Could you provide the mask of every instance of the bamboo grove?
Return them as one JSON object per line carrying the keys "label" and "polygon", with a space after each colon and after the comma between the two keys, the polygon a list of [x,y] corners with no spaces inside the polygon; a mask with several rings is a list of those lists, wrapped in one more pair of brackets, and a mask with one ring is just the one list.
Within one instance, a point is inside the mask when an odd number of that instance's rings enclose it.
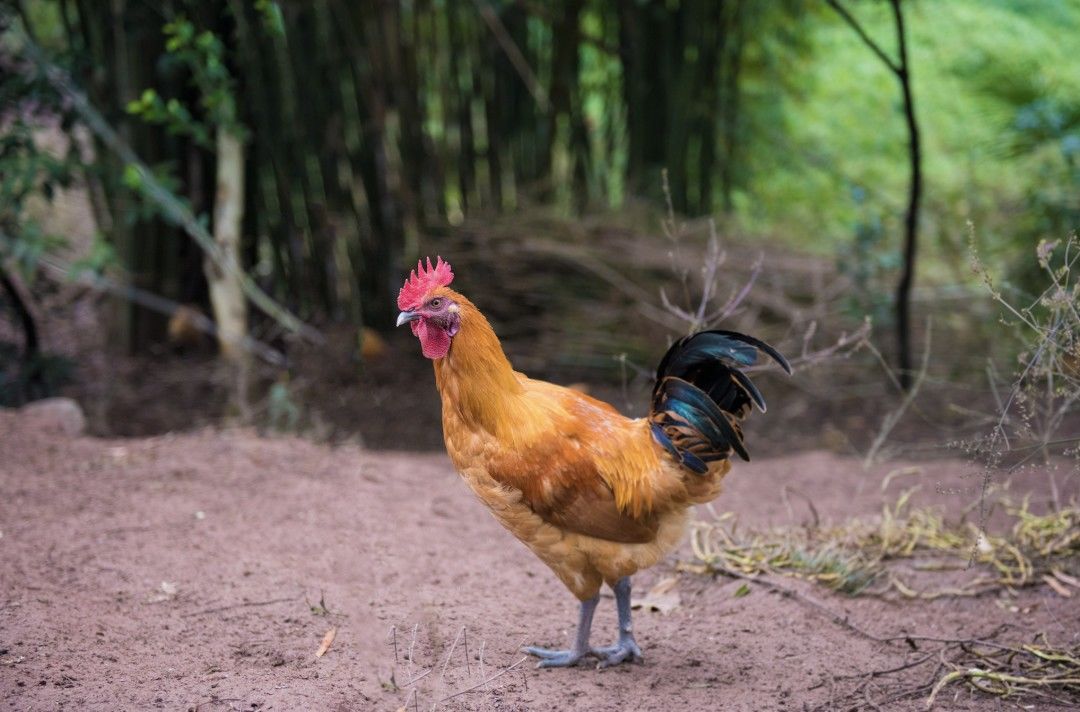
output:
{"label": "bamboo grove", "polygon": [[[244,139],[242,265],[271,296],[305,318],[386,325],[401,267],[418,253],[421,239],[437,246],[439,235],[468,217],[541,205],[568,211],[617,207],[635,196],[659,200],[665,168],[675,209],[693,215],[729,209],[745,174],[752,111],[769,111],[771,91],[765,78],[783,74],[776,68],[802,50],[798,32],[799,2],[758,4],[747,0],[654,0],[645,2],[450,0],[269,2],[265,0],[172,0],[167,2],[51,0],[17,7],[27,33],[61,64],[125,141],[196,214],[211,219],[215,193],[215,144],[163,121],[150,121],[147,89],[162,100],[160,111],[183,112],[193,124],[205,119],[220,98],[201,90],[191,64],[180,61],[170,26],[180,19],[221,47],[208,61],[222,64],[220,89],[235,106],[236,133]],[[206,299],[201,250],[133,192],[123,162],[99,145],[82,168],[99,226],[135,286],[187,304]],[[158,338],[164,328],[161,317],[128,304],[119,335],[135,350]]]}

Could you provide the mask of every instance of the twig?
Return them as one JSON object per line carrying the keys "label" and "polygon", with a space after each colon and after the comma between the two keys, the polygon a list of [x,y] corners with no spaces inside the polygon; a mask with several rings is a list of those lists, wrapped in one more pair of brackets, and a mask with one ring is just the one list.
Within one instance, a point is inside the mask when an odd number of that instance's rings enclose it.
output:
{"label": "twig", "polygon": [[899,76],[902,71],[902,66],[889,57],[880,46],[871,38],[865,30],[843,5],[836,0],[826,0],[828,5],[831,6],[858,35],[865,45],[887,66],[890,71]]}
{"label": "twig", "polygon": [[417,636],[418,628],[418,623],[415,623],[413,629],[410,643],[408,656],[410,663],[410,674],[415,667],[414,654],[414,648]]}
{"label": "twig", "polygon": [[865,676],[872,678],[892,674],[918,666],[931,659],[937,656],[937,650],[924,656],[914,661],[895,667],[883,670],[875,670],[869,672],[840,676],[836,679],[844,679],[861,678]]}
{"label": "twig", "polygon": [[262,601],[237,603],[219,607],[211,608],[193,612],[185,613],[180,617],[191,617],[241,608],[250,607],[258,607],[298,600],[300,596],[292,596],[294,597],[281,598]]}
{"label": "twig", "polygon": [[461,639],[461,634],[466,629],[463,625],[456,635],[454,637],[454,642],[450,644],[450,651],[446,655],[446,660],[443,661],[443,671],[438,674],[438,679],[443,680],[446,676],[446,668],[449,667],[450,659],[454,657],[454,650],[458,648],[458,643]]}
{"label": "twig", "polygon": [[429,675],[432,672],[433,668],[430,668],[418,674],[402,684],[402,687],[410,687],[415,685],[418,681],[423,679]]}
{"label": "twig", "polygon": [[467,674],[471,679],[471,667],[468,646],[467,630],[463,625],[463,641],[464,653],[466,664]]}
{"label": "twig", "polygon": [[794,520],[794,515],[793,510],[788,499],[788,493],[789,491],[803,498],[809,509],[813,519],[812,528],[817,529],[820,523],[820,518],[811,498],[804,492],[789,485],[785,484],[781,491],[782,498],[792,520]]}
{"label": "twig", "polygon": [[447,696],[437,701],[440,703],[470,692],[474,691],[482,686],[486,687],[488,683],[517,668],[528,659],[528,656],[524,656],[506,668],[488,678],[467,688]]}
{"label": "twig", "polygon": [[838,625],[851,631],[865,638],[878,642],[888,642],[872,634],[849,622],[846,616],[842,616],[824,605],[805,596],[794,590],[757,577],[745,574],[725,567],[713,569],[718,573],[747,581],[764,587],[783,596],[796,600],[817,610]]}
{"label": "twig", "polygon": [[985,645],[993,647],[1001,645],[986,639],[994,637],[1012,625],[1002,624],[984,636],[968,638],[942,638],[930,636],[908,634],[888,637],[879,637],[850,622],[846,615],[842,616],[824,605],[794,590],[763,579],[758,576],[753,576],[725,567],[713,568],[716,573],[744,580],[764,587],[786,597],[796,600],[817,610],[838,625],[866,639],[885,644],[903,641],[914,647],[914,641],[950,643],[964,643]]}
{"label": "twig", "polygon": [[[459,630],[446,656],[438,681],[438,686],[442,686],[445,682],[445,676],[450,661],[456,648],[457,644],[465,630],[465,625]],[[441,700],[436,700],[433,704],[431,709],[434,711]]]}
{"label": "twig", "polygon": [[210,699],[196,704],[192,709],[197,711],[206,705],[214,705],[222,703],[231,703],[244,701],[240,698],[221,698],[213,697]]}
{"label": "twig", "polygon": [[[484,654],[486,646],[486,640],[482,640],[479,651],[479,670],[481,679],[484,680],[485,676],[484,667]],[[486,680],[484,684],[486,690],[487,685]]]}
{"label": "twig", "polygon": [[[804,337],[803,352],[797,357],[789,360],[789,364],[794,372],[815,366],[838,355],[847,355],[870,343],[867,339],[871,330],[871,323],[867,320],[855,331],[850,334],[844,333],[831,345],[813,352],[806,351],[809,341],[816,329],[816,322],[811,322]],[[767,363],[748,367],[743,370],[749,374],[771,368]]]}
{"label": "twig", "polygon": [[704,324],[715,324],[727,318],[734,313],[747,297],[762,271],[764,258],[763,252],[759,256],[752,267],[751,273],[741,289],[732,296],[720,309],[704,318]]}
{"label": "twig", "polygon": [[907,389],[901,402],[897,408],[886,415],[880,429],[864,459],[863,464],[864,469],[868,469],[872,465],[892,430],[907,411],[918,394],[927,374],[931,347],[932,322],[928,317],[927,322],[924,348],[921,366],[914,383]]}

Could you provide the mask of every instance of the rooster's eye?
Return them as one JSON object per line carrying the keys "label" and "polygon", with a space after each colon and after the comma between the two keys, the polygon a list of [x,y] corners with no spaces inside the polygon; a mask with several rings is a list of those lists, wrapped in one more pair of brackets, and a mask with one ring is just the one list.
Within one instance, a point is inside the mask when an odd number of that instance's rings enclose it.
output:
{"label": "rooster's eye", "polygon": [[441,305],[441,299],[437,298],[434,298],[436,299],[432,299],[429,303],[430,308],[439,308]]}

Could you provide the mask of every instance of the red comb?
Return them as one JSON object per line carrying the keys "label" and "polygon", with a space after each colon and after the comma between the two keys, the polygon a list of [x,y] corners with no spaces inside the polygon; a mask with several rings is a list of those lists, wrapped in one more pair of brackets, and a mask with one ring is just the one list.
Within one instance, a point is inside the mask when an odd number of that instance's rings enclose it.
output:
{"label": "red comb", "polygon": [[451,266],[439,256],[433,267],[429,256],[425,267],[422,260],[418,262],[417,269],[411,272],[409,277],[399,292],[397,303],[400,310],[412,309],[420,306],[427,293],[438,287],[449,285],[454,277]]}

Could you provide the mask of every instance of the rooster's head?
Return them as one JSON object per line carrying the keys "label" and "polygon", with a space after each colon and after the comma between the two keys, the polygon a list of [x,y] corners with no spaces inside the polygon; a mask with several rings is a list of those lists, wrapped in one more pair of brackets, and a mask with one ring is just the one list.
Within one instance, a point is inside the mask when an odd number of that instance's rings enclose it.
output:
{"label": "rooster's head", "polygon": [[425,266],[421,260],[400,290],[397,302],[401,311],[397,318],[397,327],[408,322],[414,334],[419,338],[424,356],[431,359],[443,358],[449,352],[451,341],[460,328],[460,308],[455,299],[455,293],[447,287],[452,281],[454,276],[450,265],[438,257],[435,266],[428,257]]}

